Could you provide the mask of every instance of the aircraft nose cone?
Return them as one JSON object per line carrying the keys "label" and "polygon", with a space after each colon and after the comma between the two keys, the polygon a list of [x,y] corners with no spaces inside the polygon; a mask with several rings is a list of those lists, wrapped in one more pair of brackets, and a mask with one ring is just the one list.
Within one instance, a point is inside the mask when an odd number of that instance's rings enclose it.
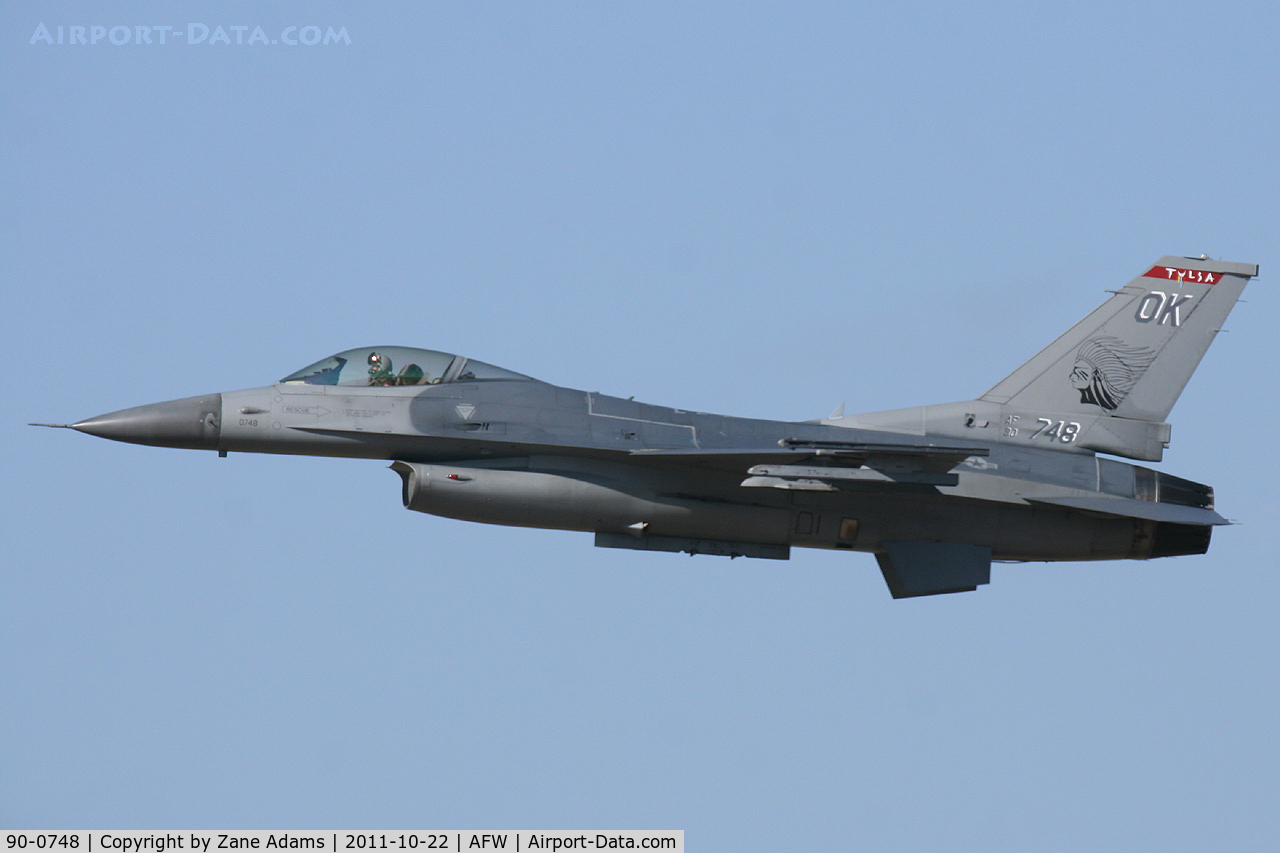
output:
{"label": "aircraft nose cone", "polygon": [[220,393],[135,407],[91,418],[71,425],[73,429],[96,436],[124,442],[156,446],[195,449],[217,449],[220,432],[222,398]]}

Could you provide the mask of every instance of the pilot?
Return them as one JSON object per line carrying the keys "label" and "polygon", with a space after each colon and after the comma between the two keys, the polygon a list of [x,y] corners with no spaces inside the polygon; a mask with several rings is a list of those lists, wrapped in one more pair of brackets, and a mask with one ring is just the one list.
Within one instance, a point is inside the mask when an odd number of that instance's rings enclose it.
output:
{"label": "pilot", "polygon": [[396,379],[396,384],[401,385],[408,385],[427,384],[427,380],[429,379],[420,366],[412,363],[402,368]]}
{"label": "pilot", "polygon": [[396,384],[396,378],[392,370],[392,362],[388,357],[375,351],[368,356],[368,362],[369,386],[388,386]]}

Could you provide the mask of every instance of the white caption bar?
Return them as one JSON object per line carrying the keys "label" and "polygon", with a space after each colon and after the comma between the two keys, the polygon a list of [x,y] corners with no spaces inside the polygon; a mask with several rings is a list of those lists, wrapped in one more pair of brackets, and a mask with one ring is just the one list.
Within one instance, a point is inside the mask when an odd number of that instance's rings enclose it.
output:
{"label": "white caption bar", "polygon": [[175,851],[202,853],[235,850],[281,851],[290,850],[336,853],[390,851],[449,851],[455,853],[474,851],[502,851],[506,853],[533,851],[632,850],[684,851],[684,830],[624,831],[614,830],[478,831],[474,830],[394,831],[331,831],[30,831],[0,830],[0,853],[47,851],[54,853],[169,853]]}

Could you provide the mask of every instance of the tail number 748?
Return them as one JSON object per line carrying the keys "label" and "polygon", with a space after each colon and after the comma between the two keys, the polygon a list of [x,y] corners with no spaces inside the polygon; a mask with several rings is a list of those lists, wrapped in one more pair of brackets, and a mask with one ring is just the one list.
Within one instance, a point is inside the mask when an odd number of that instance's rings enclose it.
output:
{"label": "tail number 748", "polygon": [[1081,424],[1076,422],[1055,421],[1044,418],[1038,418],[1037,422],[1042,426],[1031,436],[1032,440],[1042,437],[1046,437],[1051,441],[1057,440],[1063,443],[1071,443],[1076,440],[1081,429]]}

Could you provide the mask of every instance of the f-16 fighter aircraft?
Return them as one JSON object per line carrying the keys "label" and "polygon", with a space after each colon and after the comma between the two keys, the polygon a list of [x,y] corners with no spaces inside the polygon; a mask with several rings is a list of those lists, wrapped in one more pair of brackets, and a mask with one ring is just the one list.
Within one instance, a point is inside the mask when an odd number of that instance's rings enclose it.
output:
{"label": "f-16 fighter aircraft", "polygon": [[428,350],[391,346],[357,348],[333,355],[263,388],[212,394],[137,407],[62,426],[118,441],[179,448],[383,459],[401,476],[403,505],[412,510],[476,522],[591,532],[600,547],[787,559],[791,546],[873,552],[894,598],[973,590],[989,582],[991,561],[1060,561],[1151,558],[1206,553],[1213,527],[1228,522],[1215,511],[1211,487],[1110,457],[1159,462],[1171,436],[1167,416],[1257,265],[1165,256],[990,390],[973,400],[848,416],[840,408],[825,419],[797,422],[746,419],[679,410],[561,387],[466,357]]}

